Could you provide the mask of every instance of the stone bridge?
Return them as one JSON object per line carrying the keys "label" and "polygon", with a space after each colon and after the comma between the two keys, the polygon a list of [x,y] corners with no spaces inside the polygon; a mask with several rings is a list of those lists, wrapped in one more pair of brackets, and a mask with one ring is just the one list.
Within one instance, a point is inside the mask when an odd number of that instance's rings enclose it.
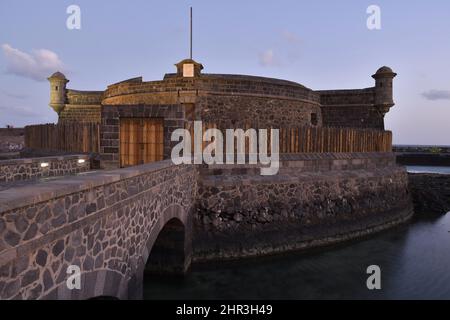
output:
{"label": "stone bridge", "polygon": [[[283,155],[279,173],[274,176],[260,176],[260,167],[245,165],[224,166],[186,165],[175,166],[170,160],[118,170],[83,173],[73,176],[47,178],[44,183],[30,181],[0,189],[0,299],[87,299],[106,296],[124,299],[141,299],[145,273],[184,273],[192,261],[197,262],[259,256],[332,244],[369,235],[406,221],[413,215],[406,170],[395,163],[395,156],[391,153],[320,153]],[[81,272],[81,288],[70,290],[66,284],[73,274],[69,273],[71,265],[79,267]]]}
{"label": "stone bridge", "polygon": [[[8,189],[0,192],[0,299],[87,299],[105,296],[123,299],[141,297],[144,272],[180,273],[186,271],[190,264],[192,251],[192,222],[191,213],[195,198],[197,175],[195,166],[175,166],[168,160],[157,163],[113,171],[90,173]],[[81,289],[68,290],[68,267],[74,265],[81,269]]]}

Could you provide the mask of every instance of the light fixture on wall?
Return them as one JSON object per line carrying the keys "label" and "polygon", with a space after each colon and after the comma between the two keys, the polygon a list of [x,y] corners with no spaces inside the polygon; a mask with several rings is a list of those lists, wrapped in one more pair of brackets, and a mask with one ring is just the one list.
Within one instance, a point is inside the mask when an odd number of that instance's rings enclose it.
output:
{"label": "light fixture on wall", "polygon": [[78,159],[78,164],[83,164],[87,161],[85,159]]}
{"label": "light fixture on wall", "polygon": [[49,167],[49,163],[47,162],[43,162],[40,164],[41,168],[45,168]]}

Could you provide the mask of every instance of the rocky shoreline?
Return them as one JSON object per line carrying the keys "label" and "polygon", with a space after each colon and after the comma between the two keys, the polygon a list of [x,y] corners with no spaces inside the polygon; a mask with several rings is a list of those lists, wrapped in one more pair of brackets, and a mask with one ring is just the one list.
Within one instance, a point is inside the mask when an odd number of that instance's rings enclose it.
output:
{"label": "rocky shoreline", "polygon": [[408,176],[409,184],[409,188],[412,195],[415,213],[419,215],[441,215],[450,212],[450,175],[419,173],[409,173]]}

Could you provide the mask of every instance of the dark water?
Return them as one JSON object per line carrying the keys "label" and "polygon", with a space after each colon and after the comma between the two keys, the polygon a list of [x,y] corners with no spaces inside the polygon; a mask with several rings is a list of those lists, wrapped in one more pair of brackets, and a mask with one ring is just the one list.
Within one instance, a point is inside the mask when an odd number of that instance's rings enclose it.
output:
{"label": "dark water", "polygon": [[431,173],[446,174],[450,174],[450,167],[444,167],[426,166],[407,166],[407,171],[411,173]]}
{"label": "dark water", "polygon": [[[184,278],[170,278],[154,277],[145,279],[144,290],[144,299],[299,299],[450,299],[450,213],[441,217],[415,220],[410,223],[360,241],[305,254],[294,253],[289,255],[206,266],[194,266],[191,272]],[[378,265],[381,269],[381,290],[369,291],[366,286],[367,275],[366,270],[369,265]]]}

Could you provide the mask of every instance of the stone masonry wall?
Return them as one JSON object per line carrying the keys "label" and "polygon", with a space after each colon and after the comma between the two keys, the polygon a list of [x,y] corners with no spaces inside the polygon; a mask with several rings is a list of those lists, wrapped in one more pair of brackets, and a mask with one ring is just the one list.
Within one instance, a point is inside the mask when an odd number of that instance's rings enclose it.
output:
{"label": "stone masonry wall", "polygon": [[59,122],[73,122],[82,123],[86,122],[93,123],[101,123],[101,111],[102,105],[72,105],[66,104],[64,108],[59,115]]}
{"label": "stone masonry wall", "polygon": [[258,171],[253,171],[245,168],[235,172],[214,168],[202,168],[198,189],[198,207],[195,219],[196,237],[194,243],[194,256],[196,261],[202,261],[218,259],[232,259],[250,256],[257,256],[330,244],[366,235],[405,221],[411,217],[413,211],[409,192],[406,170],[395,165],[395,157],[387,154],[374,159],[369,155],[359,154],[327,159],[330,155],[306,155],[304,159],[284,160],[278,176],[258,176]]}
{"label": "stone masonry wall", "polygon": [[239,127],[243,128],[244,125],[248,124],[255,128],[269,128],[274,127],[279,128],[304,126],[313,125],[322,125],[322,119],[320,106],[311,102],[270,98],[223,95],[208,95],[199,97],[196,102],[196,118],[201,119],[206,122],[216,123],[219,128],[225,129]]}
{"label": "stone masonry wall", "polygon": [[374,107],[375,97],[374,88],[367,88],[369,89],[353,90],[341,90],[317,91],[321,97],[323,124],[324,126],[337,127],[373,128],[383,130],[384,128],[384,116]]}
{"label": "stone masonry wall", "polygon": [[[188,218],[196,192],[196,172],[194,166],[174,166],[169,160],[157,163],[114,171],[93,173],[80,177],[75,177],[18,190],[8,190],[0,192],[0,299],[86,299],[98,296],[110,296],[122,298],[139,298],[139,289],[142,284],[143,270],[150,251],[160,231],[169,220],[175,218],[185,225],[187,235],[191,234]],[[71,265],[80,266],[82,290],[69,290],[66,285],[67,269]],[[190,252],[186,251],[186,261],[190,262]]]}
{"label": "stone masonry wall", "polygon": [[450,175],[440,174],[433,174],[423,173],[419,174],[415,173],[409,173],[409,183],[416,214],[428,216],[431,215],[441,215],[450,212]]}
{"label": "stone masonry wall", "polygon": [[[0,161],[0,183],[4,182],[9,183],[9,182],[29,180],[41,178],[75,174],[87,171],[90,169],[90,161],[89,156],[83,155],[71,155],[69,156],[49,157],[41,158],[19,159]],[[48,166],[44,167],[40,165],[47,162]],[[79,160],[84,160],[84,162],[80,164]]]}
{"label": "stone masonry wall", "polygon": [[120,127],[120,118],[164,118],[164,159],[170,158],[172,148],[178,142],[171,142],[171,136],[173,131],[180,128],[184,128],[184,109],[182,105],[177,104],[175,105],[115,105],[103,106],[102,115],[102,123],[100,149],[102,166],[105,168],[115,168],[119,167],[120,145],[119,141]]}

